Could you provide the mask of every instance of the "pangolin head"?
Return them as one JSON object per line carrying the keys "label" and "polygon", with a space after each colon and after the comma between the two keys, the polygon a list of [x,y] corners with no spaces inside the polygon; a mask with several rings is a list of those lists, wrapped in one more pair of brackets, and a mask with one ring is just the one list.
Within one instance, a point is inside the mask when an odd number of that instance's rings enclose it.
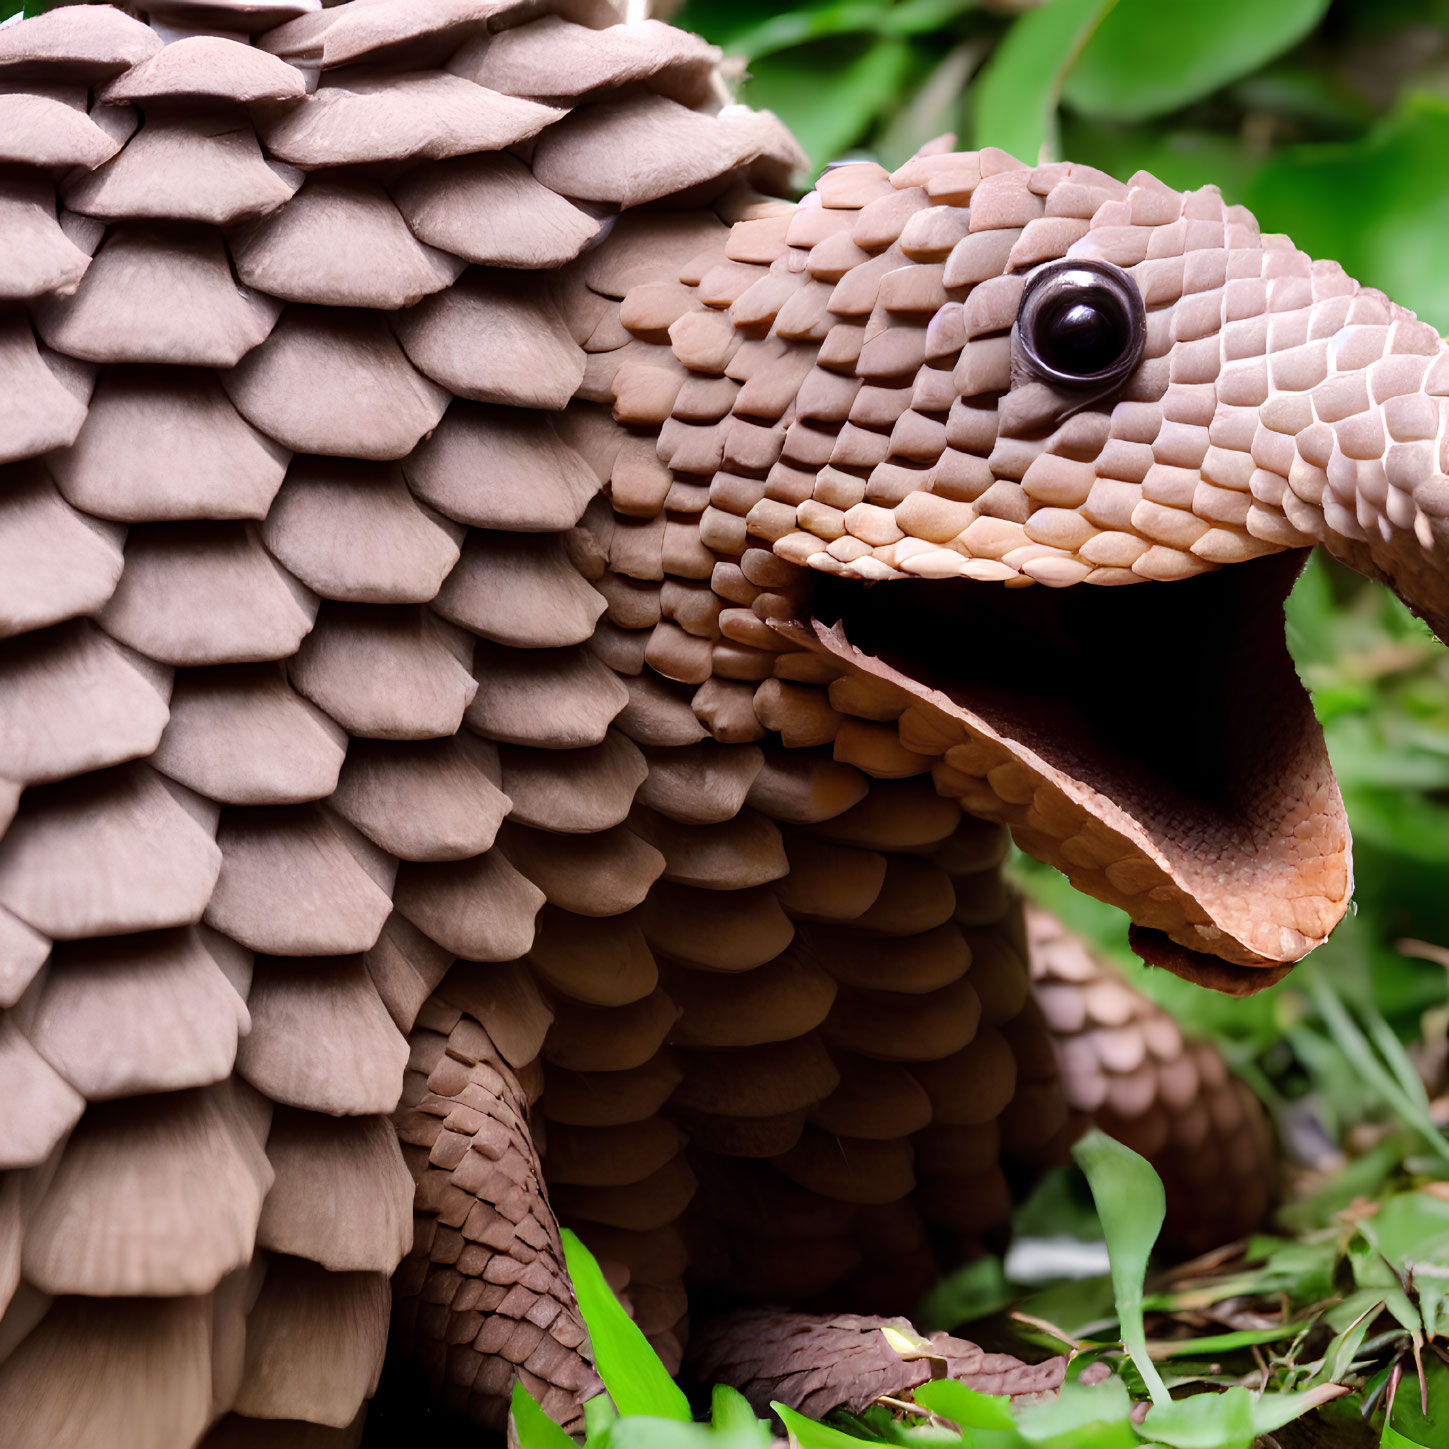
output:
{"label": "pangolin head", "polygon": [[[1138,954],[1199,982],[1239,993],[1267,986],[1330,934],[1353,891],[1349,829],[1318,725],[1284,645],[1282,603],[1313,544],[1391,587],[1443,637],[1449,621],[1449,484],[1443,466],[1449,351],[1431,326],[1225,203],[1215,187],[1178,193],[1142,172],[1123,183],[1085,165],[1026,165],[990,152],[917,157],[892,176],[869,164],[828,171],[786,224],[768,276],[732,304],[734,326],[795,359],[793,410],[761,416],[784,442],[745,518],[744,575],[768,587],[753,606],[780,634],[847,671],[830,696],[843,713],[896,728],[896,747],[931,764],[937,787],[977,815],[1005,822],[1022,848],[1130,914]],[[761,692],[762,711],[790,717],[789,680]],[[730,506],[728,449],[711,508]],[[737,224],[731,255],[750,257],[752,225]],[[733,412],[747,420],[751,387],[747,381]]]}

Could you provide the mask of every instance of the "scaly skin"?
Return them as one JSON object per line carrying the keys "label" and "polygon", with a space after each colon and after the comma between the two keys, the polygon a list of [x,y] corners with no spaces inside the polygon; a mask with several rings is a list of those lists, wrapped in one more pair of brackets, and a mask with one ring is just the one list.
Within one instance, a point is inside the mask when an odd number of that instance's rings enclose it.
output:
{"label": "scaly skin", "polygon": [[[1444,623],[1443,347],[1426,327],[1203,194],[983,153],[832,171],[799,207],[772,199],[802,158],[773,118],[725,109],[711,49],[658,25],[612,28],[608,6],[385,0],[327,8],[158,0],[142,14],[256,36],[162,46],[141,21],[91,6],[0,31],[0,394],[0,1009],[0,1415],[14,1444],[115,1449],[358,1441],[395,1307],[398,1350],[418,1355],[445,1401],[497,1426],[516,1376],[566,1423],[593,1381],[557,1232],[578,1227],[659,1349],[820,1407],[895,1367],[850,1311],[900,1312],[946,1263],[999,1239],[1016,1185],[1105,1100],[1115,1128],[1192,1183],[1209,1162],[1263,1196],[1267,1147],[1236,1086],[1047,929],[1028,973],[1028,927],[999,870],[1011,836],[1129,914],[1145,957],[1229,991],[1268,982],[1328,934],[1350,894],[1347,829],[1312,717],[1280,645],[1280,603],[1306,546],[1318,541]],[[1092,397],[1045,387],[1012,332],[1023,272],[1065,254],[1120,262],[1145,300],[1145,360]],[[952,1343],[951,1364],[995,1390],[1038,1392],[1058,1369],[988,1362]]]}

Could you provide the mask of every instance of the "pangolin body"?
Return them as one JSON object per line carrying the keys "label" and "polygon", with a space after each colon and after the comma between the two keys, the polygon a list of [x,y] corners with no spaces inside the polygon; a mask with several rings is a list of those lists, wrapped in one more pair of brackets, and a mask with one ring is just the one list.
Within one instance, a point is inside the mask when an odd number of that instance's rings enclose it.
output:
{"label": "pangolin body", "polygon": [[[704,1371],[826,1408],[835,1384],[905,1383],[868,1319],[747,1316],[755,1305],[900,1313],[948,1262],[1000,1234],[1020,1172],[1055,1155],[1092,1112],[1189,1186],[1182,1236],[1249,1225],[1268,1197],[1262,1116],[1222,1067],[1012,896],[1000,873],[1009,837],[1126,911],[1146,958],[1232,991],[1271,979],[1328,935],[1350,896],[1347,829],[1319,736],[1281,644],[1281,601],[1308,545],[1322,542],[1441,624],[1448,489],[1438,459],[1449,362],[1432,329],[1203,192],[982,152],[831,169],[799,206],[775,199],[803,158],[774,119],[725,104],[710,47],[654,22],[624,25],[605,0],[157,0],[137,7],[157,28],[107,7],[68,8],[0,30],[0,821],[0,1414],[15,1445],[210,1446],[358,1441],[389,1328],[448,1403],[496,1426],[517,1377],[563,1422],[594,1382],[558,1243],[560,1220],[581,1233],[667,1360],[684,1351],[690,1304],[738,1311],[695,1339]],[[1052,1376],[953,1343],[951,1363],[979,1383],[1020,1393]]]}

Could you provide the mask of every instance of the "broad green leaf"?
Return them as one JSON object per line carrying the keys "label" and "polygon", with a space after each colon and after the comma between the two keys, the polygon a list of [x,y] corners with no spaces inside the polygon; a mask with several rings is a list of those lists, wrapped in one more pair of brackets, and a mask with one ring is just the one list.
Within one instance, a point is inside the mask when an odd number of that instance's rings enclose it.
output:
{"label": "broad green leaf", "polygon": [[1381,1449],[1435,1449],[1435,1447],[1410,1439],[1389,1425],[1384,1428],[1379,1444]]}
{"label": "broad green leaf", "polygon": [[1383,1202],[1378,1212],[1360,1223],[1360,1230],[1392,1264],[1411,1271],[1417,1264],[1428,1263],[1449,1267],[1449,1201],[1427,1190],[1395,1194]]}
{"label": "broad green leaf", "polygon": [[1097,31],[1066,80],[1063,94],[1068,104],[1086,114],[1140,121],[1182,108],[1256,69],[1297,42],[1315,26],[1329,4],[1324,0],[1172,0],[1122,0]]}
{"label": "broad green leaf", "polygon": [[563,1229],[562,1237],[567,1264],[583,1318],[589,1330],[597,1370],[621,1415],[643,1415],[689,1422],[693,1419],[686,1396],[676,1385],[636,1324],[631,1320],[607,1284],[593,1256],[572,1231]]}
{"label": "broad green leaf", "polygon": [[976,145],[997,146],[1032,165],[1037,162],[1045,147],[1054,147],[1056,139],[1054,117],[1064,78],[1101,21],[1118,0],[1055,0],[1024,14],[1015,21],[981,73],[975,87]]}
{"label": "broad green leaf", "polygon": [[[1395,1398],[1393,1409],[1382,1443],[1388,1445],[1398,1442],[1399,1449],[1443,1449],[1449,1442],[1449,1366],[1427,1354],[1423,1372],[1428,1404],[1427,1415],[1422,1408],[1420,1383],[1414,1376],[1406,1372]],[[1396,1441],[1389,1438],[1390,1431],[1400,1438]]]}
{"label": "broad green leaf", "polygon": [[1126,1387],[1119,1378],[1111,1378],[1091,1387],[1066,1384],[1054,1401],[1029,1406],[1017,1416],[1017,1430],[1028,1443],[1042,1449],[1138,1449],[1139,1438],[1130,1421],[1130,1401]]}
{"label": "broad green leaf", "polygon": [[913,1391],[915,1401],[964,1429],[1010,1429],[1013,1425],[1009,1399],[980,1393],[957,1381],[942,1379],[923,1384]]}
{"label": "broad green leaf", "polygon": [[1359,1230],[1392,1265],[1398,1273],[1409,1278],[1417,1292],[1417,1311],[1429,1339],[1446,1331],[1444,1307],[1449,1297],[1449,1202],[1429,1191],[1401,1193],[1386,1200],[1377,1214],[1360,1222]]}
{"label": "broad green leaf", "polygon": [[1073,1146],[1073,1156],[1088,1177],[1107,1241],[1122,1339],[1155,1404],[1168,1403],[1169,1395],[1147,1352],[1143,1318],[1143,1288],[1148,1260],[1165,1218],[1165,1193],[1159,1176],[1145,1159],[1094,1127]]}
{"label": "broad green leaf", "polygon": [[1411,1336],[1416,1345],[1423,1340],[1422,1321],[1417,1310],[1402,1287],[1393,1269],[1360,1233],[1348,1243],[1347,1256],[1359,1289],[1382,1296],[1385,1308]]}
{"label": "broad green leaf", "polygon": [[514,1382],[510,1408],[514,1429],[521,1449],[577,1449],[572,1440],[564,1430],[550,1418],[528,1392],[521,1382]]}
{"label": "broad green leaf", "polygon": [[1343,1331],[1359,1321],[1365,1314],[1369,1314],[1370,1325],[1385,1308],[1382,1292],[1373,1288],[1356,1289],[1328,1308],[1321,1316],[1323,1322],[1337,1333]]}
{"label": "broad green leaf", "polygon": [[1142,1425],[1142,1431],[1174,1449],[1248,1449],[1255,1435],[1252,1398],[1245,1388],[1235,1387],[1218,1394],[1201,1394],[1157,1405],[1149,1411]]}

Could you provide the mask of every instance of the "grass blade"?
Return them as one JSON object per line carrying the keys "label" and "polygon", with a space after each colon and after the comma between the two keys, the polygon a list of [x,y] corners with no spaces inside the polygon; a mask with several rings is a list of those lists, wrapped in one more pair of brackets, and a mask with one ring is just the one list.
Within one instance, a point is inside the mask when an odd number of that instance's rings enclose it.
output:
{"label": "grass blade", "polygon": [[562,1235],[566,1261],[582,1313],[591,1337],[597,1370],[621,1415],[644,1415],[690,1422],[693,1418],[685,1395],[676,1385],[636,1324],[631,1320],[608,1285],[594,1257],[573,1232],[565,1228]]}
{"label": "grass blade", "polygon": [[1327,1026],[1339,1048],[1361,1075],[1406,1124],[1417,1131],[1436,1155],[1449,1162],[1449,1144],[1430,1116],[1421,1088],[1411,1097],[1391,1070],[1384,1065],[1369,1039],[1337,994],[1319,975],[1308,973],[1304,983],[1314,1006]]}
{"label": "grass blade", "polygon": [[521,1449],[577,1449],[572,1440],[565,1431],[548,1416],[520,1382],[515,1381],[512,1393],[511,1412],[514,1429]]}

